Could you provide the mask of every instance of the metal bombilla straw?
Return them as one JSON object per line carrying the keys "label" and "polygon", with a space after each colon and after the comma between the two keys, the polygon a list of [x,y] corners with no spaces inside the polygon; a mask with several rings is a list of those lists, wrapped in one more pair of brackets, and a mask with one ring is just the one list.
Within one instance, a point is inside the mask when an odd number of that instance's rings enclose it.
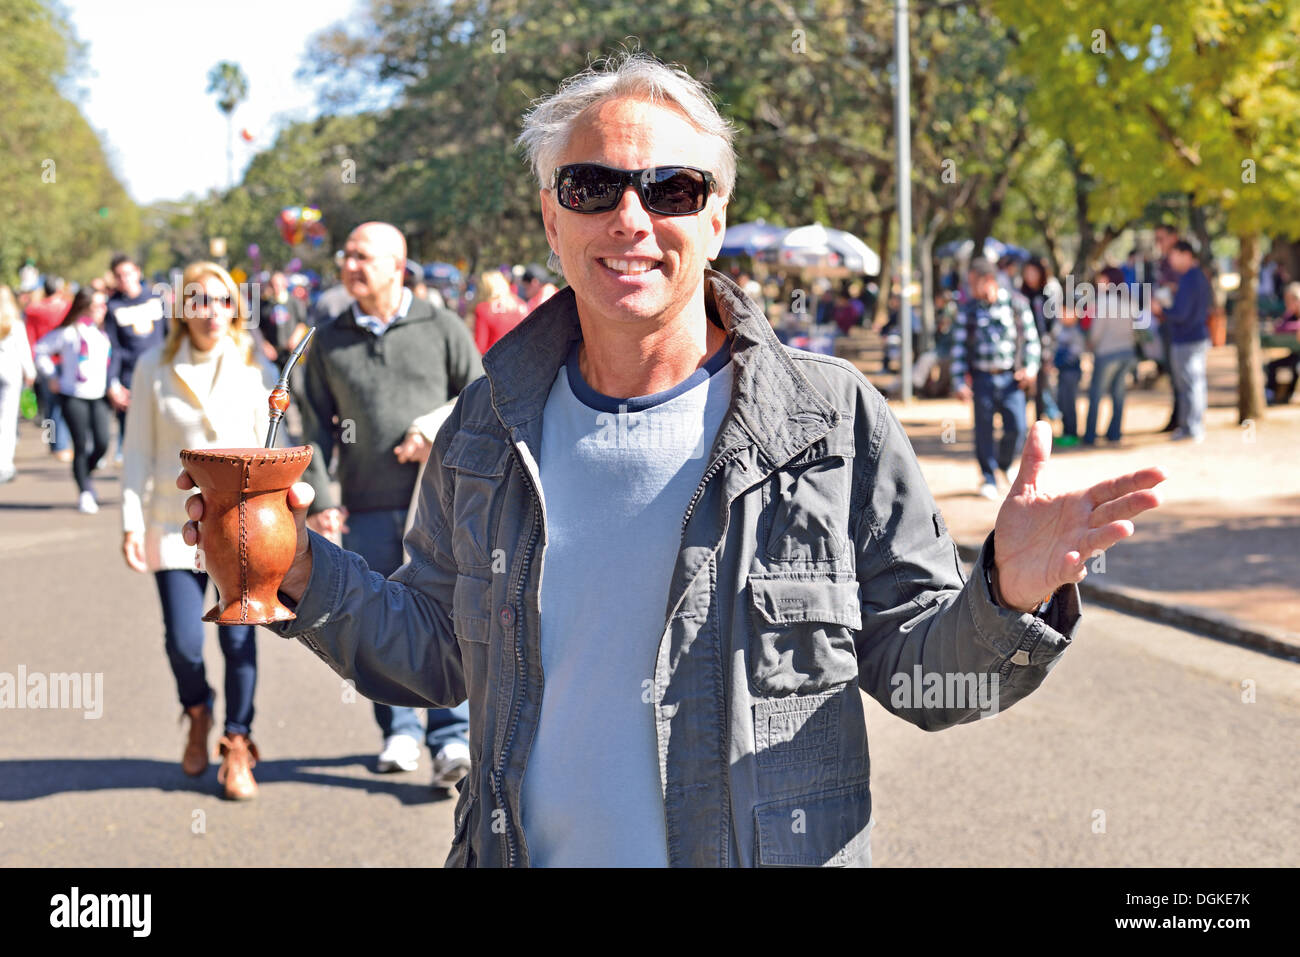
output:
{"label": "metal bombilla straw", "polygon": [[306,349],[314,334],[315,328],[309,328],[305,336],[292,353],[285,365],[277,384],[268,397],[270,412],[270,423],[264,448],[273,448],[279,425],[290,403],[288,384],[291,371]]}

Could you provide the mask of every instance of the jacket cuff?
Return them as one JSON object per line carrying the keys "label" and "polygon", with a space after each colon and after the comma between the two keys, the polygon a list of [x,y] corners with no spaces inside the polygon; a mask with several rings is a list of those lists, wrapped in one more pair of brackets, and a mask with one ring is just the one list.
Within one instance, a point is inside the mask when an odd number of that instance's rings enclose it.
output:
{"label": "jacket cuff", "polygon": [[978,632],[1002,655],[1010,658],[1012,665],[1046,665],[1061,655],[1073,640],[1081,615],[1081,605],[1077,585],[1073,583],[1064,584],[1053,593],[1049,602],[1039,613],[1021,612],[998,605],[990,592],[984,571],[986,560],[991,563],[994,556],[994,534],[990,532],[982,546],[967,584],[971,594],[970,608]]}
{"label": "jacket cuff", "polygon": [[313,565],[309,580],[301,598],[297,603],[282,593],[279,600],[296,613],[296,619],[265,626],[283,637],[292,638],[314,631],[328,624],[341,602],[343,586],[343,550],[324,537],[309,529],[308,533]]}

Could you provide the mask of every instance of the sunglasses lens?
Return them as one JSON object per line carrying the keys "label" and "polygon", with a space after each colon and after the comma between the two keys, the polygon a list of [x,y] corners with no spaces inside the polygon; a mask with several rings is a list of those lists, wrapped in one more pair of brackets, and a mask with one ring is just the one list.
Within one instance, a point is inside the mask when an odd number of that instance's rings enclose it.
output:
{"label": "sunglasses lens", "polygon": [[683,167],[660,167],[650,171],[644,182],[643,194],[650,210],[665,215],[681,215],[695,213],[703,208],[707,192],[705,179],[699,171]]}
{"label": "sunglasses lens", "polygon": [[621,196],[622,179],[617,171],[594,165],[578,164],[562,168],[558,190],[558,198],[561,205],[576,212],[591,213],[607,211],[616,207]]}
{"label": "sunglasses lens", "polygon": [[[707,178],[701,171],[689,167],[665,166],[642,170],[634,181],[645,206],[653,213],[673,216],[693,214],[704,208],[709,190]],[[557,180],[557,198],[562,207],[582,213],[597,213],[612,210],[618,206],[628,182],[626,173],[594,164],[574,164],[559,169]]]}

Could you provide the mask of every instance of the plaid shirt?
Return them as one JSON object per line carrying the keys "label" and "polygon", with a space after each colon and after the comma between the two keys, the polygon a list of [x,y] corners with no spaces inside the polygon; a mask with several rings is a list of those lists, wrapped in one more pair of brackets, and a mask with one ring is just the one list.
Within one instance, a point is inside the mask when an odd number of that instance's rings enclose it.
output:
{"label": "plaid shirt", "polygon": [[[1040,362],[1040,345],[1033,313],[1027,300],[1020,295],[999,287],[997,301],[971,300],[964,304],[959,322],[954,330],[952,353],[952,377],[958,384],[968,371],[999,373],[1022,368],[1031,376],[1036,375]],[[1018,316],[1023,330],[1023,353],[1017,363],[1017,337],[1014,324]],[[974,326],[973,340],[974,356],[969,356],[973,322]]]}

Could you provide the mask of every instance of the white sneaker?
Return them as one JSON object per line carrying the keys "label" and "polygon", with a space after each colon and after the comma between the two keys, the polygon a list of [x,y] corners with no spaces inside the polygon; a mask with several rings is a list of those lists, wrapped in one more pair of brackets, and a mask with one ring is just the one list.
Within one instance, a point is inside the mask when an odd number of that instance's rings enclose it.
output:
{"label": "white sneaker", "polygon": [[1004,473],[1009,485],[1014,485],[1015,482],[1018,475],[1018,464],[1012,464]]}
{"label": "white sneaker", "polygon": [[982,497],[991,501],[997,501],[1002,497],[996,485],[992,483],[984,483],[980,488],[978,494]]}
{"label": "white sneaker", "polygon": [[377,769],[378,773],[389,773],[397,771],[415,771],[419,764],[420,745],[416,739],[408,735],[396,734],[386,737],[384,748],[378,756]]}
{"label": "white sneaker", "polygon": [[434,760],[434,770],[433,787],[438,788],[451,788],[469,772],[471,761],[469,748],[463,742],[451,742],[439,750]]}
{"label": "white sneaker", "polygon": [[78,510],[83,513],[90,514],[98,513],[99,508],[92,491],[84,491],[80,493],[78,504]]}

